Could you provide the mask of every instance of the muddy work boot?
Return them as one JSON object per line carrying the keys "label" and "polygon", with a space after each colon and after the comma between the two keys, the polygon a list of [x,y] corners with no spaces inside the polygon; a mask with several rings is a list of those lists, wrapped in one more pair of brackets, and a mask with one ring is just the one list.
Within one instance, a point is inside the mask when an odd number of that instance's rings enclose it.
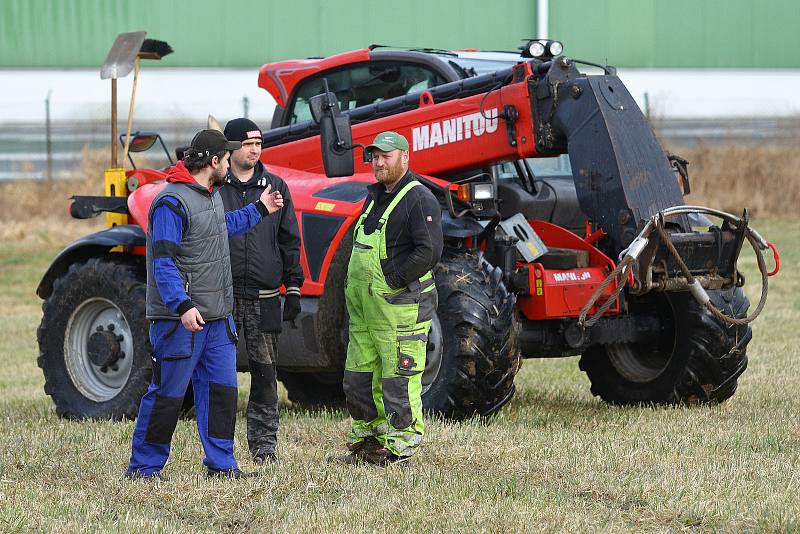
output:
{"label": "muddy work boot", "polygon": [[274,452],[270,453],[265,452],[263,453],[259,453],[253,456],[253,462],[257,465],[269,465],[277,463],[277,457]]}
{"label": "muddy work boot", "polygon": [[124,479],[135,480],[139,480],[155,482],[166,482],[169,480],[159,472],[144,474],[138,471],[126,471],[124,475]]}
{"label": "muddy work boot", "polygon": [[395,455],[386,448],[381,447],[364,452],[363,460],[367,463],[380,467],[387,467],[391,465],[408,466],[411,457],[403,457]]}
{"label": "muddy work boot", "polygon": [[327,463],[336,463],[348,465],[363,465],[370,462],[366,459],[367,455],[380,448],[380,445],[374,437],[368,437],[362,441],[354,444],[347,444],[348,453],[341,455],[331,455],[326,458]]}

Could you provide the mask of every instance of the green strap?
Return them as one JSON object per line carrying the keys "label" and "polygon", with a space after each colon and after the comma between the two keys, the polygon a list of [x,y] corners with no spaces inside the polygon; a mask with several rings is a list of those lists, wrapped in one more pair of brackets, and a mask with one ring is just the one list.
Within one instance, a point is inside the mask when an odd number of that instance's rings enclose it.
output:
{"label": "green strap", "polygon": [[365,216],[367,216],[370,212],[374,204],[374,203],[372,199],[369,199],[369,201],[367,205],[367,207],[364,211],[362,215]]}
{"label": "green strap", "polygon": [[[394,208],[410,189],[418,185],[423,185],[416,180],[412,180],[400,191],[398,193],[386,209],[379,220],[384,223]],[[362,214],[363,217],[368,216],[375,204],[370,197],[366,208]]]}
{"label": "green strap", "polygon": [[405,187],[399,191],[395,197],[385,210],[380,220],[385,223],[392,211],[395,207],[402,199],[406,194],[409,191],[416,186],[421,186],[422,184],[415,180],[411,180]]}
{"label": "green strap", "polygon": [[412,188],[416,186],[421,186],[422,184],[416,180],[412,180],[402,189],[400,190],[392,201],[387,207],[379,221],[380,222],[379,226],[382,237],[382,246],[380,249],[379,256],[381,260],[387,260],[386,245],[386,239],[385,228],[388,218],[395,207]]}

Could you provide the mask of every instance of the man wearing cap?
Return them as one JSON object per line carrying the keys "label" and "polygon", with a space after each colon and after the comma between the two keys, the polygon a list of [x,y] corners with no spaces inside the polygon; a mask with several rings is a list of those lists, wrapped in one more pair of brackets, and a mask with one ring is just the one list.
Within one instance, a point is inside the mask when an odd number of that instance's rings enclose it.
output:
{"label": "man wearing cap", "polygon": [[243,233],[283,206],[282,195],[267,188],[256,202],[234,212],[225,213],[218,189],[227,174],[229,151],[239,149],[242,143],[229,141],[219,130],[203,130],[195,136],[182,161],[168,170],[166,187],[156,195],[149,210],[146,249],[147,274],[146,315],[150,322],[150,339],[153,346],[153,380],[141,401],[132,442],[132,451],[126,478],[163,479],[161,472],[169,456],[171,439],[177,423],[189,381],[193,386],[197,425],[205,456],[208,477],[241,478],[248,475],[237,468],[233,442],[237,401],[235,354],[236,330],[232,316],[233,298],[228,236]]}
{"label": "man wearing cap", "polygon": [[[257,199],[268,189],[281,193],[284,203],[284,209],[265,218],[253,229],[241,236],[231,237],[229,242],[234,296],[234,315],[238,332],[243,333],[248,355],[251,383],[247,411],[247,434],[249,448],[255,463],[275,462],[278,425],[276,368],[278,339],[282,321],[294,321],[300,311],[300,288],[305,278],[300,262],[300,235],[289,191],[285,182],[279,177],[268,172],[260,161],[262,137],[261,129],[252,121],[246,118],[238,118],[227,123],[224,132],[228,139],[242,142],[242,146],[231,153],[231,165],[226,177],[226,184],[220,191],[226,210],[237,210]],[[285,287],[285,302],[281,314],[280,285]]]}
{"label": "man wearing cap", "polygon": [[441,257],[443,242],[440,205],[429,189],[420,183],[418,176],[408,170],[409,148],[406,138],[395,132],[383,132],[364,150],[371,151],[373,170],[377,183],[370,185],[362,214],[355,226],[345,292],[349,321],[349,340],[343,384],[348,408],[353,420],[348,440],[349,454],[334,459],[349,464],[365,462],[383,466],[413,456],[422,440],[424,426],[422,417],[421,378],[425,365],[428,332],[437,306],[437,295],[432,270]]}

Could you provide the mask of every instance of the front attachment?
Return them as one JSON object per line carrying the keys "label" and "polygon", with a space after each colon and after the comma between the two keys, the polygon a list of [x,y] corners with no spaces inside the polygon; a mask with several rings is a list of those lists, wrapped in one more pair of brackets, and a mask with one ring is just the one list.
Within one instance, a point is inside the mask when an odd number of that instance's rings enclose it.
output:
{"label": "front attachment", "polygon": [[[573,61],[563,57],[552,60],[552,65],[542,77],[533,77],[530,81],[532,108],[534,114],[536,146],[539,153],[559,153],[568,152],[580,207],[587,217],[608,234],[611,240],[611,253],[615,255],[632,241],[645,221],[661,210],[683,204],[680,186],[666,153],[659,143],[651,127],[620,79],[610,71],[604,75],[586,75],[578,72]],[[687,219],[679,217],[672,221],[684,231],[690,231]]]}

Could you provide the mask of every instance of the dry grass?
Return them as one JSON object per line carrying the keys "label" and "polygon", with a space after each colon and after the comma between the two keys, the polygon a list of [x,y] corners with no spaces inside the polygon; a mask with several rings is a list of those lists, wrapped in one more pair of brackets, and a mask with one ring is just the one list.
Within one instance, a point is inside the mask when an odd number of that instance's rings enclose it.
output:
{"label": "dry grass", "polygon": [[[694,148],[674,150],[690,161],[690,171],[692,191],[685,202],[705,205],[739,213],[743,207],[749,207],[753,216],[796,218],[800,212],[800,145],[742,145],[732,144],[710,145],[701,144]],[[68,198],[73,195],[103,195],[103,170],[107,164],[107,151],[90,151],[85,148],[81,164],[73,170],[72,179],[58,180],[53,183],[17,182],[0,184],[0,239],[6,241],[22,241],[45,245],[64,241],[67,236],[77,236],[102,229],[104,222],[103,216],[89,221],[76,221],[67,215]]]}
{"label": "dry grass", "polygon": [[[749,346],[750,364],[734,397],[723,405],[673,408],[611,407],[590,396],[587,378],[578,371],[575,358],[526,361],[516,380],[518,392],[513,401],[491,420],[459,423],[429,420],[424,446],[411,467],[383,470],[326,465],[325,454],[341,450],[348,419],[342,411],[308,413],[298,410],[281,395],[280,463],[252,481],[205,481],[194,421],[179,421],[165,484],[150,485],[122,480],[133,430],[133,422],[69,422],[56,418],[51,400],[43,392],[43,375],[36,365],[36,329],[42,313],[33,289],[49,261],[62,245],[0,240],[0,421],[0,531],[218,532],[453,531],[505,532],[548,531],[662,532],[667,531],[798,531],[800,527],[800,377],[797,327],[800,316],[800,234],[797,221],[755,222],[767,237],[785,246],[784,271],[773,282],[770,301]],[[249,377],[239,374],[241,390],[236,438],[237,455],[248,470],[244,416]],[[754,261],[748,254],[741,262],[751,281]],[[747,287],[751,300],[756,299],[757,283]]]}
{"label": "dry grass", "polygon": [[76,195],[104,195],[103,170],[108,164],[108,154],[104,151],[94,151],[84,148],[80,165],[73,169],[71,178],[55,180],[51,182],[21,181],[0,184],[0,241],[19,241],[44,245],[63,242],[69,237],[78,236],[102,229],[105,219],[101,217],[87,221],[80,221],[71,218],[68,213],[69,197]]}
{"label": "dry grass", "polygon": [[692,192],[686,199],[687,203],[700,204],[740,213],[743,207],[749,208],[754,216],[797,217],[800,211],[800,145],[753,145],[732,144],[710,145],[701,144],[694,148],[675,151],[690,162],[689,170]]}

